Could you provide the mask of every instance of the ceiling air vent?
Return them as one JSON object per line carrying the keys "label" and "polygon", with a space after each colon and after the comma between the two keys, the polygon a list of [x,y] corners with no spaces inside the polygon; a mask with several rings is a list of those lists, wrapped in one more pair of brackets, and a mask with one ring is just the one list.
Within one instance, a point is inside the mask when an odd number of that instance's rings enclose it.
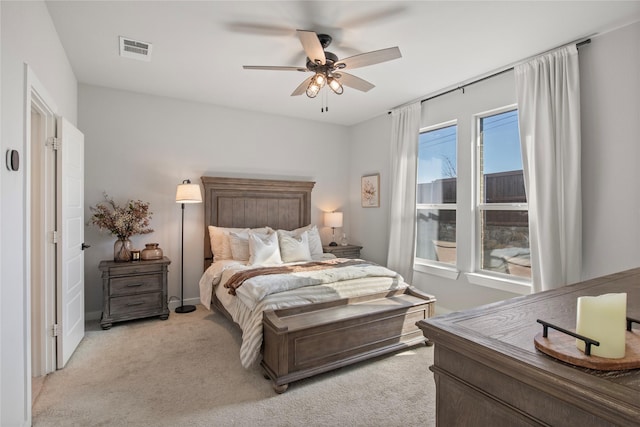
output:
{"label": "ceiling air vent", "polygon": [[152,45],[149,43],[141,41],[138,41],[131,39],[120,36],[120,56],[128,58],[140,60],[145,61],[150,61],[150,58],[152,50]]}

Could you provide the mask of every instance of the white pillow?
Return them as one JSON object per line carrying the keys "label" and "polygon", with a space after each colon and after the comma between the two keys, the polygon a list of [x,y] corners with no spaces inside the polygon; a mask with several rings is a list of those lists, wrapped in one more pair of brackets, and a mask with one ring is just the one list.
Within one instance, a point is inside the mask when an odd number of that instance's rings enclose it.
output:
{"label": "white pillow", "polygon": [[323,252],[322,244],[319,232],[316,226],[311,224],[294,230],[289,231],[283,230],[279,230],[288,235],[298,237],[305,231],[308,233],[308,238],[309,250],[312,258],[322,256]]}
{"label": "white pillow", "polygon": [[248,237],[249,239],[248,231],[246,232],[230,232],[228,237],[233,260],[242,261],[248,261],[250,257],[249,244]]}
{"label": "white pillow", "polygon": [[273,265],[282,264],[278,241],[278,234],[274,232],[267,235],[250,231],[248,236],[250,254],[249,265]]}
{"label": "white pillow", "polygon": [[292,236],[285,232],[278,230],[278,237],[282,261],[286,263],[290,262],[305,261],[310,261],[311,257],[308,239],[308,232],[306,231],[302,232],[299,236]]}
{"label": "white pillow", "polygon": [[310,252],[312,256],[319,255],[320,257],[323,253],[322,243],[319,232],[316,225],[310,225],[306,227],[309,234],[309,244]]}
{"label": "white pillow", "polygon": [[[234,259],[231,251],[231,247],[229,239],[229,233],[233,232],[238,233],[248,233],[250,229],[248,228],[233,228],[213,226],[208,226],[210,238],[211,247],[214,257],[214,261]],[[251,229],[257,232],[266,233],[273,230],[269,227],[265,227],[261,228]]]}
{"label": "white pillow", "polygon": [[211,243],[211,247],[215,261],[233,259],[230,244],[228,237],[230,232],[248,232],[249,228],[231,228],[212,226],[208,227]]}

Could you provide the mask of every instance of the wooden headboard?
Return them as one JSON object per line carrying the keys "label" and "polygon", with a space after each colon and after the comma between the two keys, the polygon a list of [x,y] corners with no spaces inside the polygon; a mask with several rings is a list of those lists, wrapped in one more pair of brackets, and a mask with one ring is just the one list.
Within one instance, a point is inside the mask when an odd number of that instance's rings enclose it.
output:
{"label": "wooden headboard", "polygon": [[204,188],[204,269],[208,268],[213,259],[208,229],[209,225],[238,228],[255,228],[268,226],[274,229],[292,230],[309,224],[311,219],[311,192],[316,182],[259,179],[209,177],[201,177]]}

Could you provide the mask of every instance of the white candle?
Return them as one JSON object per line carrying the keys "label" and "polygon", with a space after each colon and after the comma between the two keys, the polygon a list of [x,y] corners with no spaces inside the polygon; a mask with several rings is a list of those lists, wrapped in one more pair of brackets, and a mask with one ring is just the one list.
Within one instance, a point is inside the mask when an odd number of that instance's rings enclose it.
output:
{"label": "white candle", "polygon": [[[576,333],[600,342],[599,346],[591,345],[591,355],[607,358],[617,359],[625,357],[626,333],[626,319],[627,293],[611,293],[598,296],[586,296],[577,298],[577,320]],[[584,352],[585,344],[583,340],[576,340],[576,346]]]}

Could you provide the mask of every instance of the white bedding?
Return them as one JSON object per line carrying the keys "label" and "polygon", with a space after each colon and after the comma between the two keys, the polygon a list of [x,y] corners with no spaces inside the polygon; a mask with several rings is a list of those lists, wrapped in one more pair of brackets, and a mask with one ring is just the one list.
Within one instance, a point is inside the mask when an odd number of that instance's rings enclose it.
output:
{"label": "white bedding", "polygon": [[[380,266],[372,266],[368,273],[354,273],[355,270],[344,266],[346,276],[341,275],[336,277],[352,277],[334,282],[322,278],[323,284],[314,284],[309,280],[304,286],[298,287],[301,282],[296,281],[292,289],[275,292],[262,289],[270,281],[257,277],[253,284],[249,278],[237,291],[238,296],[230,295],[224,284],[232,275],[239,271],[250,269],[245,263],[231,260],[214,262],[204,273],[200,281],[200,298],[203,305],[210,310],[213,289],[219,300],[242,330],[242,343],[240,351],[241,364],[247,368],[260,360],[260,351],[262,343],[262,319],[264,310],[280,309],[312,303],[359,296],[386,290],[406,288],[408,286],[398,274]],[[313,273],[304,273],[303,276],[313,276]],[[279,287],[277,277],[273,279]],[[328,274],[322,274],[326,278]]]}

